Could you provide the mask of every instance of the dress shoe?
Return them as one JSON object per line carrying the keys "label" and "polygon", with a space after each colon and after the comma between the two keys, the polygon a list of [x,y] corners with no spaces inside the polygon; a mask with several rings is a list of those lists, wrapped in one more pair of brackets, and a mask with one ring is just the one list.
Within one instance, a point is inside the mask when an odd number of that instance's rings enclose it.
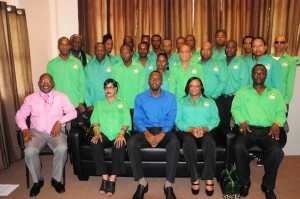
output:
{"label": "dress shoe", "polygon": [[61,183],[63,182],[60,182],[56,181],[53,177],[51,180],[51,184],[55,189],[57,193],[61,193],[65,192],[65,188],[63,184]]}
{"label": "dress shoe", "polygon": [[40,180],[36,183],[34,183],[30,191],[30,197],[32,197],[37,196],[40,192],[41,187],[44,185],[44,180]]}
{"label": "dress shoe", "polygon": [[[210,190],[205,189],[206,195],[208,196],[212,196],[214,192],[214,189]],[[206,186],[211,187],[215,188],[214,187],[214,184],[213,183],[211,184],[207,184],[206,182]]]}
{"label": "dress shoe", "polygon": [[243,197],[247,197],[247,194],[248,196],[250,186],[240,186],[240,196]]}
{"label": "dress shoe", "polygon": [[274,190],[268,189],[264,186],[262,184],[261,189],[265,194],[266,198],[267,199],[277,199],[277,198],[274,192],[272,191]]}
{"label": "dress shoe", "polygon": [[145,186],[144,186],[140,184],[139,184],[136,191],[133,196],[133,199],[143,199],[144,197],[144,193],[147,193],[148,191],[148,184]]}
{"label": "dress shoe", "polygon": [[165,188],[164,186],[164,192],[166,196],[166,199],[176,199],[176,197],[172,187],[167,187]]}
{"label": "dress shoe", "polygon": [[[192,182],[192,184],[191,191],[193,195],[195,195],[199,194],[200,188],[200,182]],[[193,189],[193,187],[195,187],[196,185],[198,189]]]}

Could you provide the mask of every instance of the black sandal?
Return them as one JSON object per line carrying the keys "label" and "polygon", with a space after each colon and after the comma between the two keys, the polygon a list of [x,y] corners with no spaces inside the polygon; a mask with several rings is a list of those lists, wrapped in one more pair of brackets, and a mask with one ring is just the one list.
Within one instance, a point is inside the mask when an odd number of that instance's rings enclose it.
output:
{"label": "black sandal", "polygon": [[98,191],[104,191],[104,193],[99,193],[102,195],[103,195],[107,192],[108,186],[108,182],[110,181],[106,180],[102,180],[101,187],[100,185],[100,190]]}
{"label": "black sandal", "polygon": [[198,183],[192,182],[192,186],[198,186],[199,188],[199,189],[193,189],[193,187],[191,187],[191,191],[193,195],[197,195],[198,194],[200,190],[200,180]]}
{"label": "black sandal", "polygon": [[108,181],[108,186],[106,192],[106,193],[110,193],[113,194],[109,196],[112,196],[115,192],[115,186],[116,182],[114,181]]}
{"label": "black sandal", "polygon": [[[205,189],[207,197],[208,196],[212,196],[214,192],[214,189],[209,191],[210,190]],[[214,183],[210,184],[207,184],[206,182],[206,186],[209,186],[214,187]]]}

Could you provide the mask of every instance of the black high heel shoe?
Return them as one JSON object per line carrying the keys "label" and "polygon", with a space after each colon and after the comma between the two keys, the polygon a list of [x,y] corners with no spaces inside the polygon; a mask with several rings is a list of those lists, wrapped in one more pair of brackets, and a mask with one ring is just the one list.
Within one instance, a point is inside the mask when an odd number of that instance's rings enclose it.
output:
{"label": "black high heel shoe", "polygon": [[108,186],[106,192],[106,193],[110,193],[112,194],[108,196],[112,196],[115,192],[115,186],[116,182],[114,181],[108,181]]}
{"label": "black high heel shoe", "polygon": [[[206,195],[208,196],[212,196],[214,192],[214,189],[209,191],[210,190],[205,189]],[[206,182],[206,186],[214,187],[214,186],[213,182],[212,184],[207,184]]]}
{"label": "black high heel shoe", "polygon": [[102,191],[105,193],[99,193],[102,195],[106,193],[107,192],[108,184],[109,181],[107,180],[102,180],[101,187],[100,185],[100,190],[98,191]]}
{"label": "black high heel shoe", "polygon": [[200,181],[197,183],[198,182],[194,183],[196,182],[192,182],[192,186],[198,186],[199,188],[197,189],[193,189],[193,187],[191,187],[191,191],[193,195],[197,195],[199,193],[200,189],[200,185]]}

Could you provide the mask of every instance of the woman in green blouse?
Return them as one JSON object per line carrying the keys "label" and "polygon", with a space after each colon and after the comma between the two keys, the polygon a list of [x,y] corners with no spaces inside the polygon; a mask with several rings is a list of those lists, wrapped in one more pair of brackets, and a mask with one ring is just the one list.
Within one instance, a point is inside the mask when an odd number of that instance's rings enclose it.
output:
{"label": "woman in green blouse", "polygon": [[[131,129],[131,122],[130,111],[127,103],[121,99],[117,98],[118,84],[114,79],[107,79],[104,83],[104,88],[106,99],[101,100],[96,103],[93,113],[91,117],[91,123],[93,127],[94,136],[91,141],[91,146],[94,160],[96,168],[96,175],[102,175],[102,183],[100,189],[100,194],[105,194],[109,196],[113,195],[115,191],[116,176],[120,174],[125,173],[125,166],[124,161],[126,146],[126,140],[129,135],[128,133]],[[113,147],[113,162],[112,169],[109,174],[105,166],[104,157],[104,148],[111,147],[109,146]]]}
{"label": "woman in green blouse", "polygon": [[[197,77],[191,77],[188,81],[185,88],[185,95],[178,104],[176,120],[176,126],[179,130],[178,136],[182,143],[184,156],[191,174],[191,179],[192,185],[191,190],[194,195],[198,194],[200,189],[200,178],[205,180],[206,188],[205,186],[206,194],[209,196],[213,195],[214,189],[214,183],[213,179],[215,175],[216,149],[216,144],[213,136],[214,128],[218,126],[220,120],[218,114],[218,110],[214,100],[206,97],[201,79]],[[197,165],[197,147],[201,147],[204,154],[204,167],[200,176]]]}

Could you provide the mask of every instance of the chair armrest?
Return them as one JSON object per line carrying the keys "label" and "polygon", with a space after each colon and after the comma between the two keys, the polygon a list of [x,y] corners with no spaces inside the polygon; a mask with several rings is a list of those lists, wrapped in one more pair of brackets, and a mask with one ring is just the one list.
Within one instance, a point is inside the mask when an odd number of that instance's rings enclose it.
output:
{"label": "chair armrest", "polygon": [[80,150],[81,136],[81,129],[79,128],[72,128],[70,131],[69,138],[70,136],[70,149],[72,153],[73,162],[73,166],[74,174],[76,175],[82,172],[81,170],[80,157]]}
{"label": "chair armrest", "polygon": [[233,153],[233,148],[235,140],[235,135],[230,129],[224,128],[220,128],[218,129],[217,130],[218,134],[218,138],[224,145],[226,149],[226,165],[233,164],[234,160]]}
{"label": "chair armrest", "polygon": [[21,150],[23,151],[25,148],[23,136],[21,129],[18,127],[16,127],[16,132],[18,144]]}

